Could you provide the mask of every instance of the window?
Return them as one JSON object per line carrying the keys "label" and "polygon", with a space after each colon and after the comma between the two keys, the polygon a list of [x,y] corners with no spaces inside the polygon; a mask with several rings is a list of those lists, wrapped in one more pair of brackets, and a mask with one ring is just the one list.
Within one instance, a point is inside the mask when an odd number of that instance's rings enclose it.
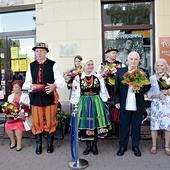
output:
{"label": "window", "polygon": [[116,58],[125,64],[127,64],[127,58],[128,54],[132,51],[137,51],[140,56],[140,63],[141,67],[148,69],[151,75],[153,70],[154,57],[153,59],[154,53],[154,34],[153,5],[153,1],[145,2],[140,2],[116,3],[115,1],[110,3],[105,3],[103,2],[102,6],[103,22],[102,20],[103,26],[103,60],[105,60],[105,56],[104,51],[109,47],[113,47],[119,49],[118,58]]}
{"label": "window", "polygon": [[32,10],[28,11],[13,12],[7,13],[1,13],[0,16],[0,31],[1,33],[6,32],[22,31],[31,30],[35,30],[36,26],[35,19],[35,10]]}

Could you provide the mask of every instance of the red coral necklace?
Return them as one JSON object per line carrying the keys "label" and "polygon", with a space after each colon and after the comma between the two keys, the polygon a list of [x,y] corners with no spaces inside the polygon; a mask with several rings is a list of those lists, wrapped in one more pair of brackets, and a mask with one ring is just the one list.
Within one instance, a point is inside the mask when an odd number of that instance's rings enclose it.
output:
{"label": "red coral necklace", "polygon": [[85,77],[84,78],[85,83],[88,88],[91,88],[93,84],[93,74],[89,80]]}

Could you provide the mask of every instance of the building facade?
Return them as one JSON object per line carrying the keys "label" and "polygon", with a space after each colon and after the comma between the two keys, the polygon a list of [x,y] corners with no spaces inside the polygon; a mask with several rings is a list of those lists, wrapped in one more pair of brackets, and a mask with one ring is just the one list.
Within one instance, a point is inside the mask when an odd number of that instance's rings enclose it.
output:
{"label": "building facade", "polygon": [[[73,67],[73,60],[74,56],[79,54],[84,58],[90,58],[94,59],[96,69],[101,62],[105,59],[105,49],[110,46],[115,46],[122,54],[125,48],[125,43],[127,39],[132,39],[133,43],[131,50],[139,51],[141,58],[141,65],[149,70],[151,75],[153,72],[153,68],[154,62],[159,58],[164,56],[167,60],[169,55],[170,33],[169,29],[170,25],[170,12],[169,8],[170,4],[170,0],[141,0],[137,1],[131,0],[74,0],[5,0],[7,1],[0,0],[0,37],[1,87],[6,95],[7,96],[11,91],[11,82],[16,78],[24,76],[27,67],[32,60],[34,60],[34,52],[31,50],[35,42],[43,41],[48,43],[50,51],[48,55],[49,58],[56,61],[61,73]],[[66,86],[65,88],[59,89],[60,99],[63,104],[68,105],[69,93]],[[165,54],[166,52],[167,55],[162,56],[161,52]],[[167,50],[161,49],[166,46]],[[121,53],[120,54],[120,61],[121,59]]]}

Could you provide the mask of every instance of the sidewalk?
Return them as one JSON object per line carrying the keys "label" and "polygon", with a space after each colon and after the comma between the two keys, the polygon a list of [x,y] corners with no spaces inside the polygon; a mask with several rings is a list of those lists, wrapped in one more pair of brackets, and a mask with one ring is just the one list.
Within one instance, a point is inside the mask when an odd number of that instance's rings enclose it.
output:
{"label": "sidewalk", "polygon": [[[170,170],[170,157],[166,156],[162,147],[162,142],[159,135],[158,140],[158,153],[155,155],[151,155],[150,152],[151,144],[151,140],[142,140],[140,149],[142,153],[142,157],[135,157],[131,149],[131,141],[129,141],[128,150],[124,155],[120,157],[116,155],[118,148],[118,140],[99,140],[98,145],[99,155],[95,156],[91,153],[85,157],[82,153],[85,148],[85,142],[79,142],[79,157],[88,161],[90,165],[85,169],[90,170],[105,170],[103,169],[110,170],[146,170],[144,169],[153,170]],[[60,140],[60,147],[57,147],[57,139],[54,142],[55,151],[51,154],[46,153],[46,142],[44,138],[43,143],[43,151],[41,155],[35,155],[35,139],[32,139],[31,146],[29,146],[30,139],[26,138],[23,139],[23,150],[19,152],[9,148],[9,139],[5,139],[4,146],[0,145],[0,169],[5,170],[11,170],[15,169],[20,170],[69,170],[68,164],[71,159],[69,138],[69,134],[66,134],[63,140]]]}

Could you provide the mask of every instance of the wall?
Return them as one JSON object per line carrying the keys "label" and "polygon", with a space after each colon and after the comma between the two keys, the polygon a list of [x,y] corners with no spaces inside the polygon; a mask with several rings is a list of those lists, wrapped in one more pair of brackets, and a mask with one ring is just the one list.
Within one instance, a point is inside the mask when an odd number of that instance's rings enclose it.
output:
{"label": "wall", "polygon": [[[76,54],[82,55],[83,58],[93,58],[95,63],[95,70],[102,60],[102,56],[101,21],[101,4],[100,0],[22,0],[24,5],[36,4],[36,18],[37,28],[36,26],[37,41],[44,41],[48,43],[50,51],[48,54],[48,58],[55,60],[58,64],[59,69],[61,73],[68,69],[73,67],[73,57],[60,57],[59,46],[62,44],[76,44]],[[155,25],[156,33],[155,31],[156,45],[156,58],[159,58],[159,37],[170,37],[170,33],[169,29],[170,23],[170,9],[169,11],[170,1],[168,0],[155,0]],[[68,100],[69,92],[66,87],[59,89],[60,101],[66,104],[69,103]],[[21,3],[21,0],[12,0],[12,2]],[[69,109],[68,105],[66,109]],[[6,0],[2,2],[7,2]]]}
{"label": "wall", "polygon": [[[83,58],[93,58],[95,62],[95,69],[97,68],[102,59],[102,53],[101,30],[101,17],[100,0],[44,0],[42,4],[36,4],[37,37],[37,41],[46,41],[49,45],[50,51],[48,57],[56,61],[58,64],[59,69],[61,73],[68,69],[73,67],[73,57],[60,57],[59,48],[60,44],[76,44],[77,54],[82,55]],[[69,93],[66,87],[59,89],[60,99],[62,101],[68,101]]]}
{"label": "wall", "polygon": [[168,0],[155,0],[155,27],[156,29],[155,33],[156,37],[155,35],[156,41],[156,57],[157,59],[160,58],[159,43],[159,37],[170,37],[170,11],[169,9],[170,5],[170,1]]}

